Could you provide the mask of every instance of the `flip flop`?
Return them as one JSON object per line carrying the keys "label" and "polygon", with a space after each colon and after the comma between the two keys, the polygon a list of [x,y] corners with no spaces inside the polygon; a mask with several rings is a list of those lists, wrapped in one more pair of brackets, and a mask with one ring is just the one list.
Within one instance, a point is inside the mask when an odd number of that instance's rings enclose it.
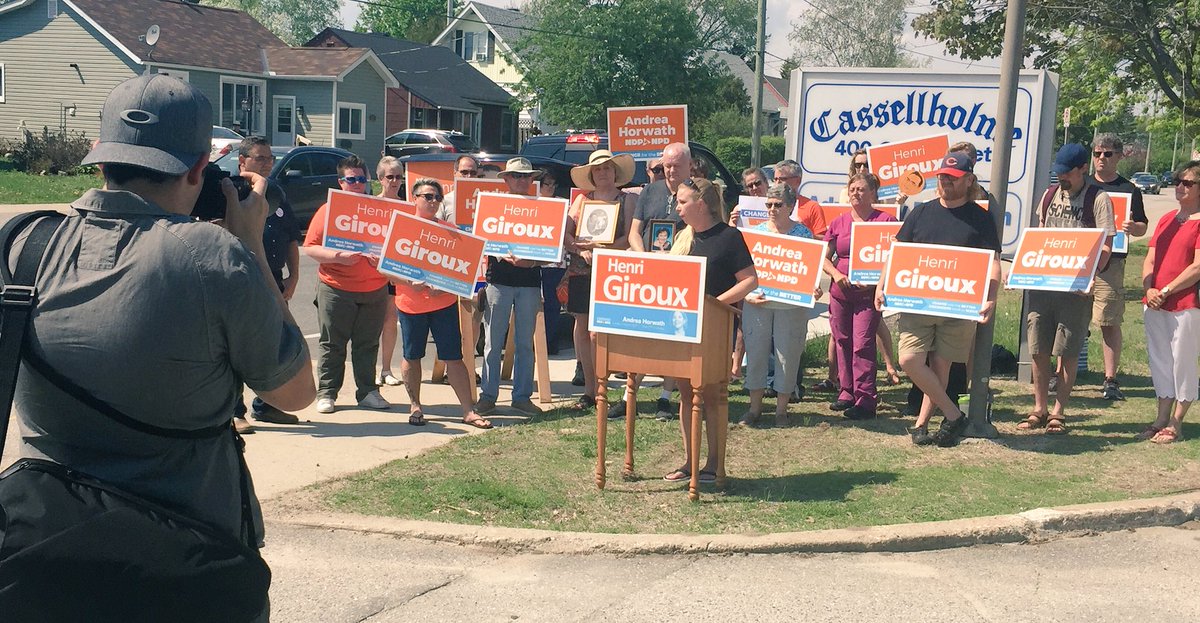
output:
{"label": "flip flop", "polygon": [[699,482],[703,484],[710,484],[716,482],[716,476],[715,472],[705,470],[701,470],[699,476]]}
{"label": "flip flop", "polygon": [[490,429],[494,427],[488,420],[477,415],[472,418],[464,418],[461,423],[467,424],[480,429]]}
{"label": "flip flop", "polygon": [[663,480],[669,482],[683,482],[690,481],[691,477],[690,471],[685,468],[679,468],[667,474],[663,478]]}
{"label": "flip flop", "polygon": [[423,417],[423,412],[417,411],[409,415],[408,422],[409,424],[415,426],[424,426],[426,422]]}

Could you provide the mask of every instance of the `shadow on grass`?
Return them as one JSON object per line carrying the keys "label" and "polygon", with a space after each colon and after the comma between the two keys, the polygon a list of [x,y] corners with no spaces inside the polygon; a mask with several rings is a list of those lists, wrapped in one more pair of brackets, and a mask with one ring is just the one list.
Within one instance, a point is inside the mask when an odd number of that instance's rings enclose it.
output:
{"label": "shadow on grass", "polygon": [[849,472],[843,471],[828,471],[826,472],[797,474],[785,476],[758,478],[729,478],[725,496],[708,498],[711,503],[742,503],[737,498],[753,498],[765,501],[784,502],[844,501],[849,493],[859,487],[888,484],[897,480],[898,475],[892,472],[870,471]]}

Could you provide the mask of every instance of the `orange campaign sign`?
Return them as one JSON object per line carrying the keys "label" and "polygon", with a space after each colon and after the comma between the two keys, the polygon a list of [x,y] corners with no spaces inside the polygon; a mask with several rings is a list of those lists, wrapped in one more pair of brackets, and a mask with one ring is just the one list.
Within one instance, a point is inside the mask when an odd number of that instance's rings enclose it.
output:
{"label": "orange campaign sign", "polygon": [[503,180],[487,178],[465,178],[459,177],[454,180],[455,193],[454,222],[459,228],[470,232],[473,228],[475,208],[478,192],[503,192],[507,190],[507,185]]}
{"label": "orange campaign sign", "polygon": [[[923,189],[936,188],[936,178],[930,174],[939,168],[941,161],[949,150],[949,137],[945,134],[935,135],[879,145],[866,148],[869,170],[879,178],[880,186],[878,194],[879,198],[890,198],[900,193],[901,182],[906,176],[910,178],[906,184],[918,185]],[[910,196],[917,193],[905,192]],[[917,175],[912,175],[911,171],[916,171]]]}
{"label": "orange campaign sign", "polygon": [[485,250],[488,255],[503,256],[511,254],[517,258],[546,262],[557,262],[562,259],[564,234],[569,206],[566,199],[532,197],[480,191],[477,196],[473,233],[487,239]]}
{"label": "orange campaign sign", "polygon": [[688,140],[688,114],[686,105],[663,105],[657,106],[618,107],[607,109],[609,146],[610,151],[615,154],[631,153],[635,160],[647,161],[661,156],[664,148],[671,143],[681,142],[686,144]]}
{"label": "orange campaign sign", "polygon": [[893,242],[882,284],[884,295],[884,309],[919,314],[979,321],[987,298],[991,269],[995,254],[990,250],[946,245],[897,242]]}
{"label": "orange campaign sign", "polygon": [[420,178],[434,178],[442,185],[444,195],[454,190],[455,172],[455,160],[439,160],[437,161],[409,161],[404,163],[406,190],[410,193],[414,183]]}
{"label": "orange campaign sign", "polygon": [[[820,204],[823,216],[825,220],[826,224],[832,223],[834,219],[848,212],[852,209],[849,204],[835,203],[829,204]],[[872,208],[888,214],[895,218],[899,219],[899,206],[892,204],[877,204],[872,204]]]}
{"label": "orange campaign sign", "polygon": [[850,251],[848,277],[852,283],[864,285],[878,284],[881,279],[889,257],[892,244],[902,224],[901,222],[855,222],[851,224]]}
{"label": "orange campaign sign", "polygon": [[826,251],[826,242],[807,238],[802,238],[758,230],[740,230],[753,259],[758,279],[758,291],[769,300],[804,307],[814,307],[816,300],[815,293],[820,282],[822,266]]}
{"label": "orange campaign sign", "polygon": [[396,211],[392,216],[389,231],[378,266],[380,273],[423,284],[462,297],[470,297],[474,292],[476,277],[482,264],[484,239],[439,223]]}
{"label": "orange campaign sign", "polygon": [[330,189],[328,196],[328,205],[322,246],[332,249],[350,251],[378,256],[381,250],[391,223],[392,212],[415,214],[415,206],[408,202]]}
{"label": "orange campaign sign", "polygon": [[1076,291],[1083,292],[1089,288],[1096,271],[1106,236],[1105,230],[1086,228],[1027,228],[1021,231],[1007,283],[1010,288],[1061,292]]}
{"label": "orange campaign sign", "polygon": [[1114,237],[1112,249],[1112,253],[1128,253],[1128,245],[1129,237],[1123,230],[1125,223],[1129,220],[1132,198],[1132,193],[1106,192],[1112,201],[1114,216],[1114,226],[1116,233]]}
{"label": "orange campaign sign", "polygon": [[594,251],[588,326],[590,331],[693,343],[700,343],[703,318],[704,291],[707,262],[703,257],[639,253],[598,249]]}

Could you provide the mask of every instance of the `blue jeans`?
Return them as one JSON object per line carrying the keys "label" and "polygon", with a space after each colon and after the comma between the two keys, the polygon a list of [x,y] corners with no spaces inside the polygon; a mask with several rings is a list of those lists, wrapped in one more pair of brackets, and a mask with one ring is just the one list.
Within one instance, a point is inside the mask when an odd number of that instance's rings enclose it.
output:
{"label": "blue jeans", "polygon": [[509,327],[510,315],[514,314],[514,356],[512,402],[530,400],[533,388],[533,374],[534,364],[533,335],[537,312],[542,304],[541,289],[537,287],[517,287],[489,284],[486,288],[487,305],[484,311],[485,348],[480,391],[481,398],[495,401],[498,395],[501,372],[502,352]]}

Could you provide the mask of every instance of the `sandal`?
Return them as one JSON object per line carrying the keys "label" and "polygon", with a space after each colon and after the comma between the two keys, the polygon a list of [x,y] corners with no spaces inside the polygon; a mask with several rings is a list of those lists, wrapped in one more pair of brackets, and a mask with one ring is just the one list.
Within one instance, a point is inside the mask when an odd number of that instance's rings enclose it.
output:
{"label": "sandal", "polygon": [[577,402],[572,405],[571,410],[584,411],[596,407],[596,401],[594,397],[585,395],[582,395]]}
{"label": "sandal", "polygon": [[690,471],[686,468],[679,468],[663,476],[663,480],[669,482],[679,482],[690,481],[691,477]]}
{"label": "sandal", "polygon": [[469,417],[463,418],[462,423],[467,424],[480,429],[491,429],[493,426],[490,421],[475,414],[474,417]]}
{"label": "sandal", "polygon": [[710,484],[716,482],[716,476],[715,472],[706,470],[701,470],[698,479],[700,483],[705,484]]}
{"label": "sandal", "polygon": [[1182,440],[1182,437],[1173,429],[1168,427],[1164,427],[1149,440],[1152,442],[1158,444],[1169,444]]}
{"label": "sandal", "polygon": [[426,424],[426,422],[423,417],[423,412],[417,411],[409,415],[408,422],[409,424],[415,426],[422,426]]}
{"label": "sandal", "polygon": [[839,389],[835,384],[828,379],[825,379],[817,383],[816,383],[811,386],[812,391],[823,392],[832,392]]}
{"label": "sandal", "polygon": [[898,372],[894,370],[888,370],[886,374],[887,374],[889,380],[889,384],[893,386],[900,385],[902,381],[900,376]]}
{"label": "sandal", "polygon": [[760,414],[748,411],[737,421],[737,426],[752,428],[757,426]]}
{"label": "sandal", "polygon": [[1068,431],[1062,416],[1058,417],[1052,417],[1048,419],[1045,426],[1046,430],[1045,429],[1046,434],[1057,435],[1066,434]]}
{"label": "sandal", "polygon": [[1048,413],[1034,411],[1028,414],[1026,419],[1018,424],[1017,428],[1021,430],[1032,430],[1047,427]]}
{"label": "sandal", "polygon": [[785,428],[791,426],[790,416],[786,414],[781,415],[777,414],[775,417],[775,427],[780,428]]}
{"label": "sandal", "polygon": [[1148,426],[1135,436],[1135,439],[1142,441],[1149,440],[1153,438],[1161,431],[1165,428],[1153,424]]}

